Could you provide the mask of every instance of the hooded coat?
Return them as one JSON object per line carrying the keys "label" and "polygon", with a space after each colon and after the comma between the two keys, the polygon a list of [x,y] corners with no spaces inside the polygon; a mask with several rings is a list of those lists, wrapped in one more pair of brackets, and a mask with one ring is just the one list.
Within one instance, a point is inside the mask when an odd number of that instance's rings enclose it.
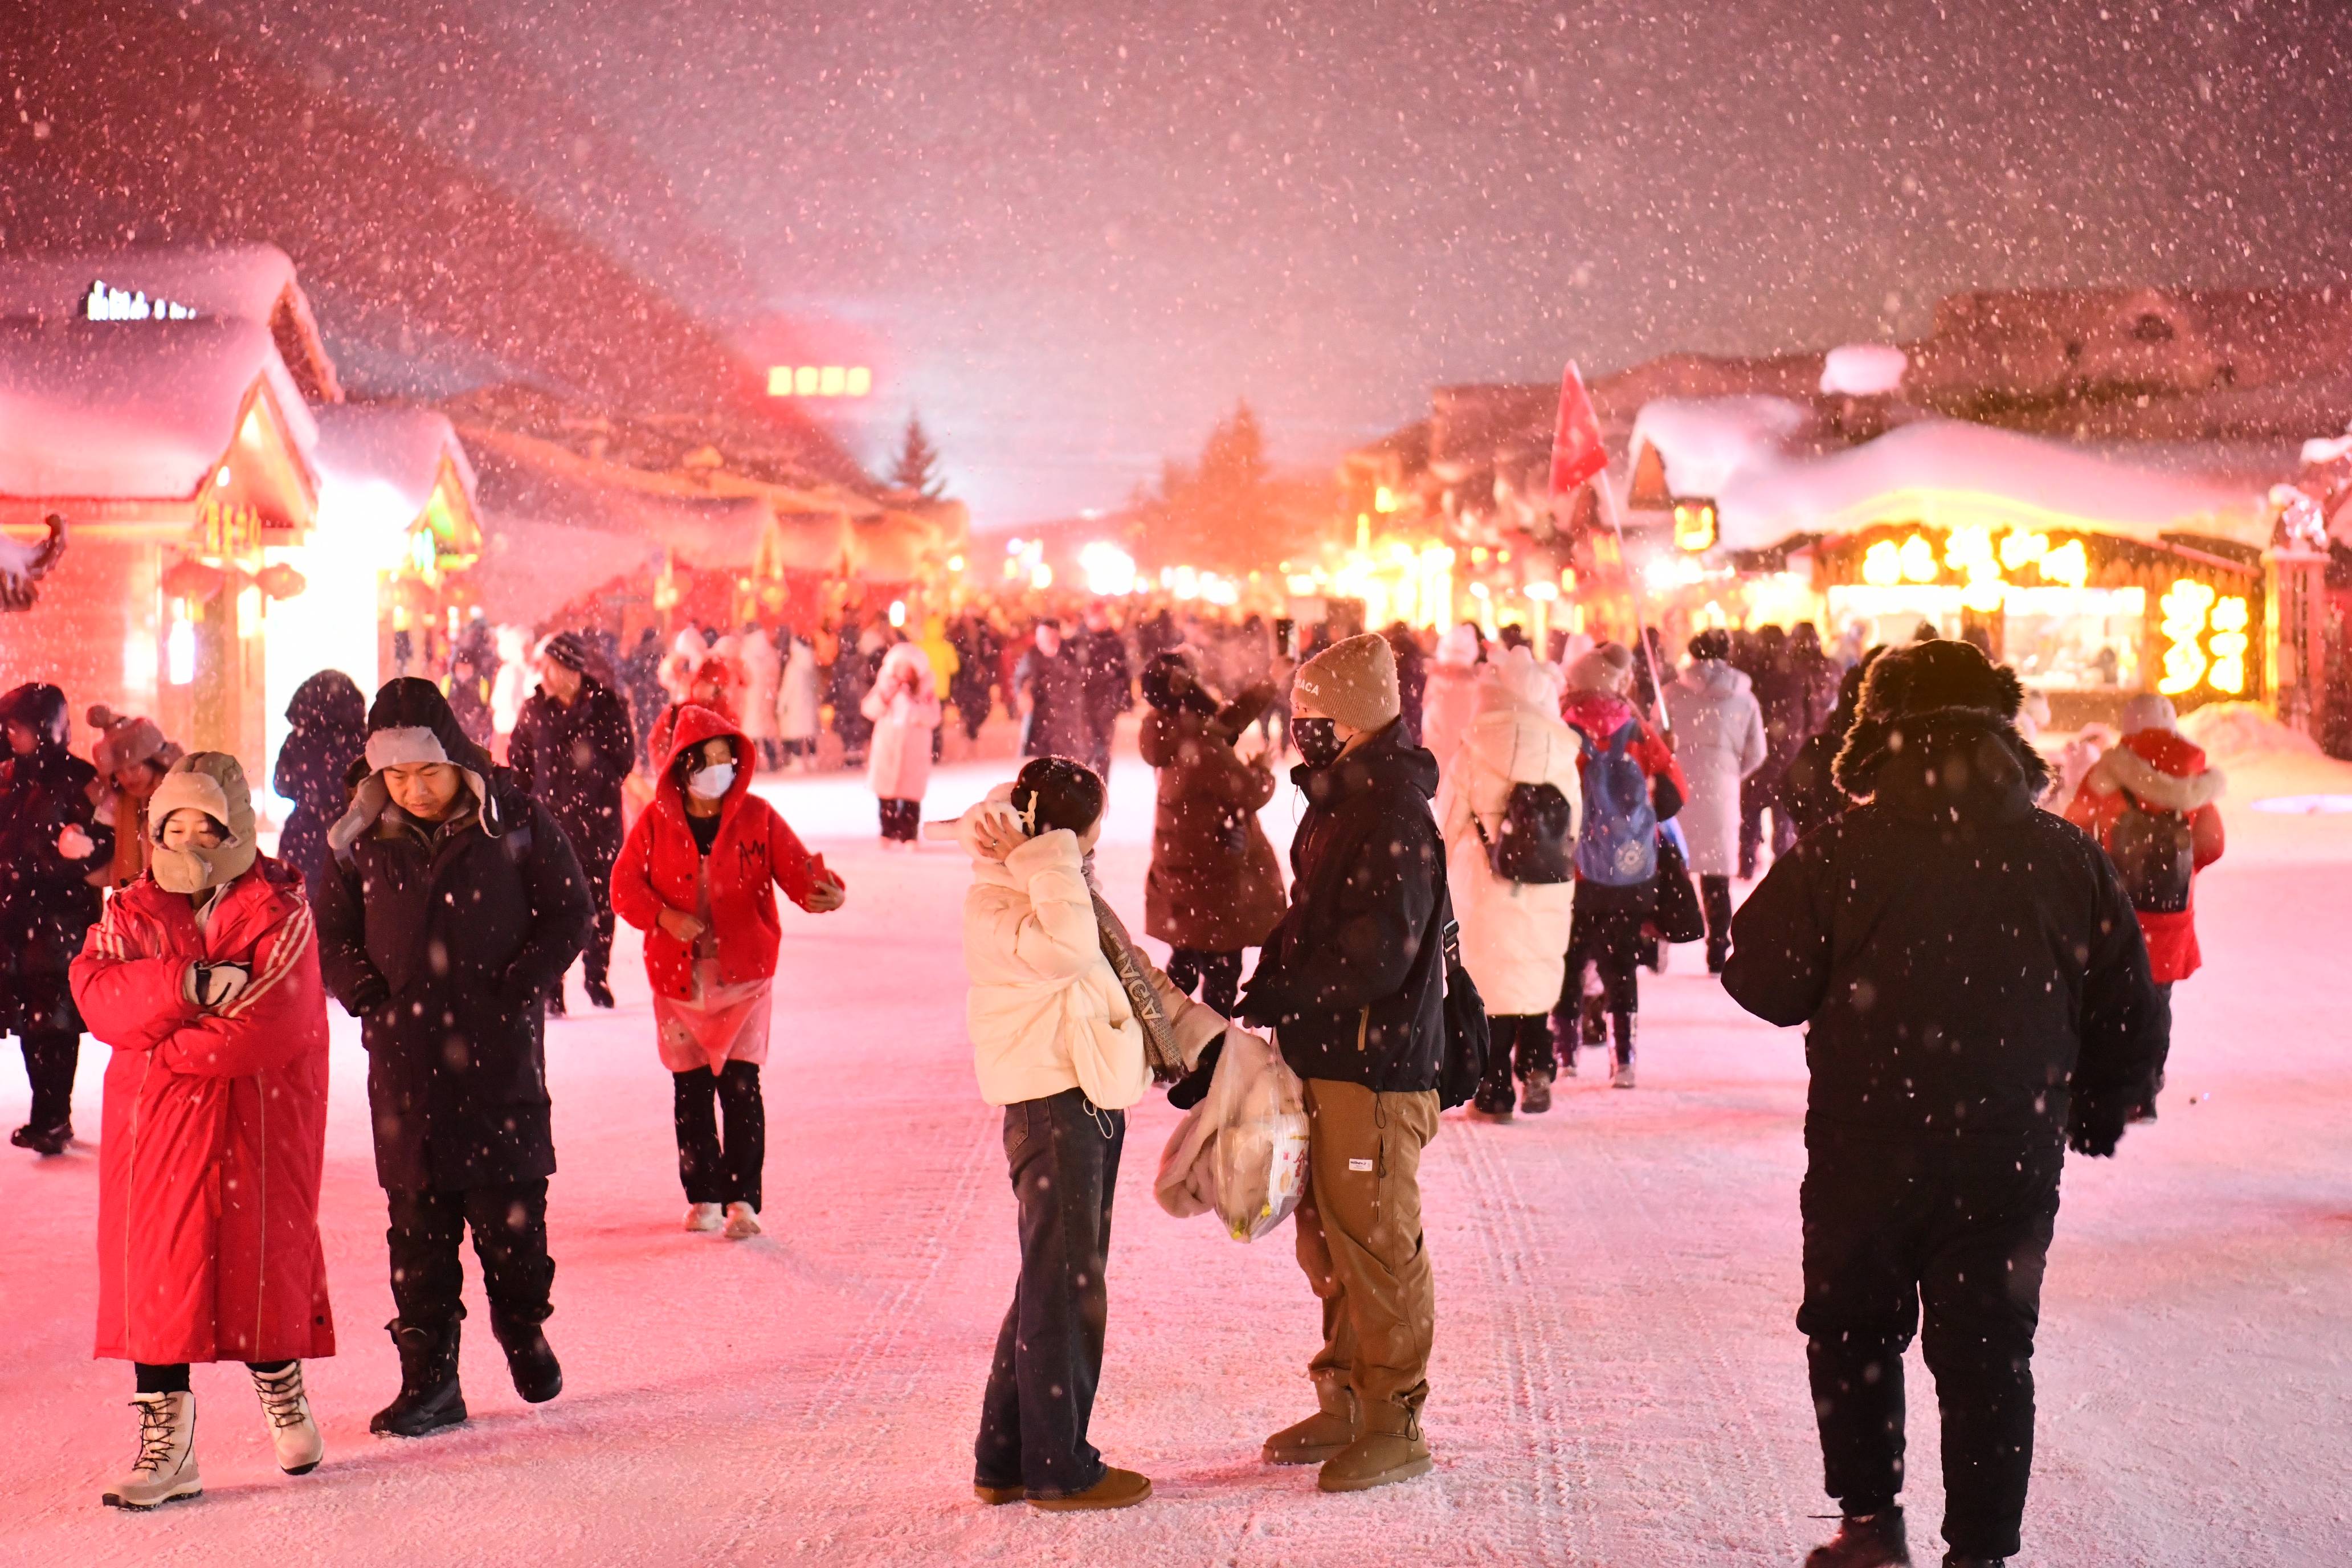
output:
{"label": "hooded coat", "polygon": [[[687,671],[685,691],[689,694],[675,699],[655,721],[648,741],[648,757],[661,760],[673,754],[672,732],[681,710],[690,705],[699,705],[718,713],[732,723],[740,720],[735,704],[736,669],[732,660],[715,652],[706,654]],[[714,689],[708,699],[698,701],[689,695],[696,685]]]}
{"label": "hooded coat", "polygon": [[[331,855],[310,883],[324,980],[329,991],[362,1022],[379,1180],[388,1191],[456,1190],[542,1178],[555,1170],[544,1065],[542,998],[582,949],[594,912],[591,893],[563,830],[509,770],[498,769],[460,731],[442,693],[429,681],[405,677],[387,683],[370,710],[369,771],[329,838]],[[391,803],[380,773],[390,762],[440,759],[465,773],[458,811],[439,824],[422,823]]]}
{"label": "hooded coat", "polygon": [[1349,1081],[1382,1093],[1435,1089],[1444,1041],[1443,942],[1440,920],[1447,856],[1429,804],[1438,786],[1438,763],[1427,751],[1406,744],[1400,723],[1391,722],[1326,770],[1296,767],[1291,776],[1308,802],[1291,841],[1293,884],[1290,908],[1266,944],[1238,1009],[1244,1021],[1275,1028],[1286,1061],[1301,1078]]}
{"label": "hooded coat", "polygon": [[[101,892],[87,879],[92,871],[111,863],[114,832],[96,820],[97,770],[66,749],[67,710],[63,693],[52,685],[20,686],[0,700],[0,718],[24,724],[38,737],[34,752],[16,757],[0,742],[0,1031],[79,1033],[68,983],[68,970],[101,910]],[[89,854],[68,856],[58,842],[68,827],[77,827],[91,843]]]}
{"label": "hooded coat", "polygon": [[574,700],[566,705],[542,687],[524,701],[509,743],[508,763],[521,784],[562,827],[583,868],[606,867],[618,851],[623,837],[623,784],[635,766],[635,743],[626,706],[617,693],[589,674],[582,673]]}
{"label": "hooded coat", "polygon": [[[2066,819],[2085,829],[2105,849],[2130,797],[2148,809],[2187,816],[2192,836],[2194,867],[2200,871],[2221,857],[2225,845],[2223,822],[2217,804],[2224,791],[2224,774],[2209,767],[2203,751],[2171,729],[2151,728],[2131,732],[2091,767],[2065,811]],[[2195,931],[2194,882],[2192,878],[2189,907],[2176,913],[2135,910],[2147,945],[2152,977],[2157,984],[2172,984],[2189,977],[2202,965]]]}
{"label": "hooded coat", "polygon": [[1050,657],[1034,645],[1021,654],[1012,684],[1013,693],[1029,695],[1034,706],[1023,720],[1020,754],[1024,757],[1058,756],[1085,762],[1096,753],[1095,734],[1088,708],[1088,675],[1072,639],[1065,639],[1058,653]]}
{"label": "hooded coat", "polygon": [[1868,798],[1778,861],[1736,915],[1725,987],[1746,1009],[1779,1026],[1808,1025],[1808,1140],[2009,1139],[2042,1146],[2072,1133],[2089,1152],[2111,1152],[2130,1109],[2147,1099],[2162,1047],[2145,943],[2113,867],[2086,834],[2035,806],[2047,766],[2011,723],[2022,694],[2014,676],[1963,645],[1937,641],[1885,656],[1873,669],[1836,772],[1849,795]]}
{"label": "hooded coat", "polygon": [[[312,918],[295,872],[278,862],[257,857],[213,894],[201,922],[188,895],[164,890],[151,871],[114,895],[72,967],[73,988],[92,1033],[114,1048],[105,1076],[99,1211],[99,1309],[96,1355],[154,1364],[227,1360],[268,1362],[332,1355],[335,1344],[317,1217],[329,1089],[329,1035]],[[202,752],[183,761],[223,785],[231,847],[252,849],[255,814],[234,758]],[[186,973],[197,961],[244,964],[250,976],[238,994],[215,1008],[190,1001]]]}
{"label": "hooded coat", "polygon": [[1436,795],[1435,812],[1445,844],[1448,881],[1460,930],[1461,954],[1489,1014],[1498,1016],[1547,1014],[1561,994],[1575,894],[1573,882],[1521,885],[1493,871],[1486,844],[1499,840],[1511,795],[1517,785],[1552,785],[1563,794],[1571,810],[1570,843],[1582,814],[1579,742],[1571,731],[1550,712],[1552,688],[1543,669],[1525,648],[1513,648],[1484,668],[1478,713],[1471,720]]}
{"label": "hooded coat", "polygon": [[1451,628],[1440,638],[1434,658],[1426,667],[1418,733],[1421,742],[1443,768],[1451,764],[1453,754],[1478,708],[1477,685],[1481,665],[1479,642],[1475,632],[1465,624]]}
{"label": "hooded coat", "polygon": [[1727,877],[1737,871],[1741,781],[1765,765],[1767,744],[1761,712],[1746,676],[1721,659],[1695,659],[1664,694],[1675,754],[1690,790],[1679,818],[1693,873]]}
{"label": "hooded coat", "polygon": [[338,669],[315,672],[297,688],[285,712],[291,728],[279,751],[273,772],[274,793],[294,803],[280,833],[278,857],[307,879],[327,857],[326,833],[349,805],[347,777],[365,750],[367,731],[365,699],[350,677]]}
{"label": "hooded coat", "polygon": [[862,700],[863,715],[874,723],[868,756],[868,781],[877,798],[920,801],[927,791],[931,763],[931,737],[942,719],[935,674],[920,645],[901,642],[887,651],[874,684]]}
{"label": "hooded coat", "polygon": [[[839,881],[808,851],[772,805],[752,792],[749,742],[737,725],[709,710],[689,706],[681,710],[672,752],[665,760],[651,802],[635,824],[614,868],[612,893],[616,915],[645,932],[645,963],[651,985],[660,994],[681,1000],[694,998],[697,947],[658,928],[665,908],[697,913],[708,900],[709,937],[721,985],[771,979],[776,971],[782,928],[774,891],[778,887],[804,910],[819,880]],[[709,856],[703,857],[690,829],[675,766],[677,756],[721,736],[736,742],[738,770],[721,803],[719,823]],[[680,1072],[709,1065],[703,1058],[673,1062],[665,1045],[665,1066]]]}
{"label": "hooded coat", "polygon": [[1154,834],[1145,889],[1145,932],[1175,948],[1229,953],[1262,944],[1283,916],[1286,901],[1280,862],[1256,816],[1275,794],[1276,781],[1270,768],[1244,763],[1234,752],[1234,740],[1263,710],[1272,693],[1259,688],[1258,699],[1243,718],[1238,708],[1222,716],[1188,706],[1167,710],[1155,703],[1138,731],[1141,759],[1157,771]]}
{"label": "hooded coat", "polygon": [[818,736],[821,702],[819,671],[814,649],[807,639],[793,635],[784,662],[777,696],[777,731],[780,739],[789,742],[811,742]]}
{"label": "hooded coat", "polygon": [[761,627],[743,632],[737,655],[744,672],[742,708],[743,734],[756,742],[776,739],[777,701],[783,660],[771,634]]}

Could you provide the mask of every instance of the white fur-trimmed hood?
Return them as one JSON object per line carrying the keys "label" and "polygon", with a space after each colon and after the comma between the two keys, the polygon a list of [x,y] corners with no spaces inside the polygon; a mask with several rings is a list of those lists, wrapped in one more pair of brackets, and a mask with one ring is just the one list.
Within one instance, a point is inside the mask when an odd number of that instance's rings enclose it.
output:
{"label": "white fur-trimmed hood", "polygon": [[2186,814],[2217,803],[2225,794],[2227,780],[2221,770],[2208,767],[2195,773],[2179,775],[2163,771],[2126,745],[2120,744],[2107,751],[2086,774],[2084,783],[2095,794],[2105,795],[2126,790],[2143,804],[2162,810]]}

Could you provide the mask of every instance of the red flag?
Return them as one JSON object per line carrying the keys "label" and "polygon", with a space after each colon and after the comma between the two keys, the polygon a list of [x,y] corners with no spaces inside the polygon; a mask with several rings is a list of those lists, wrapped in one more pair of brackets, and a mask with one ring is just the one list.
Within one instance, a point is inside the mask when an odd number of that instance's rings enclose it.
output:
{"label": "red flag", "polygon": [[1549,487],[1550,496],[1556,500],[1606,469],[1607,458],[1597,415],[1573,362],[1565,370],[1552,451]]}

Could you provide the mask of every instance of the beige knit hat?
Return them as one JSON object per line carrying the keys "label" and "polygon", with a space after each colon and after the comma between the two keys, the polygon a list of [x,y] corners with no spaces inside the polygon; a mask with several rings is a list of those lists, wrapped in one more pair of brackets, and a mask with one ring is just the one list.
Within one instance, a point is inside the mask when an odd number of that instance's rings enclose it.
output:
{"label": "beige knit hat", "polygon": [[1326,717],[1364,731],[1382,729],[1401,716],[1401,703],[1394,654],[1386,639],[1378,634],[1366,634],[1340,640],[1298,668],[1294,679],[1294,706],[1303,705]]}

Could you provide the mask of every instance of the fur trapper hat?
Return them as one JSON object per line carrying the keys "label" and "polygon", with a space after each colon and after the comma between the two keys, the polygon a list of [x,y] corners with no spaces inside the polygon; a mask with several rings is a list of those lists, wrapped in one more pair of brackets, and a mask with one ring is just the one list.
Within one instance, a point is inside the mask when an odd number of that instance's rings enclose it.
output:
{"label": "fur trapper hat", "polygon": [[1833,765],[1833,779],[1847,795],[1858,797],[1872,794],[1878,767],[1905,748],[1906,734],[1922,735],[1941,721],[1965,716],[1997,732],[2015,755],[2035,795],[2048,785],[2048,764],[2014,727],[2024,699],[2024,687],[2011,668],[1994,664],[1981,649],[1968,642],[1938,638],[1888,651],[1872,664],[1862,684],[1857,714]]}

